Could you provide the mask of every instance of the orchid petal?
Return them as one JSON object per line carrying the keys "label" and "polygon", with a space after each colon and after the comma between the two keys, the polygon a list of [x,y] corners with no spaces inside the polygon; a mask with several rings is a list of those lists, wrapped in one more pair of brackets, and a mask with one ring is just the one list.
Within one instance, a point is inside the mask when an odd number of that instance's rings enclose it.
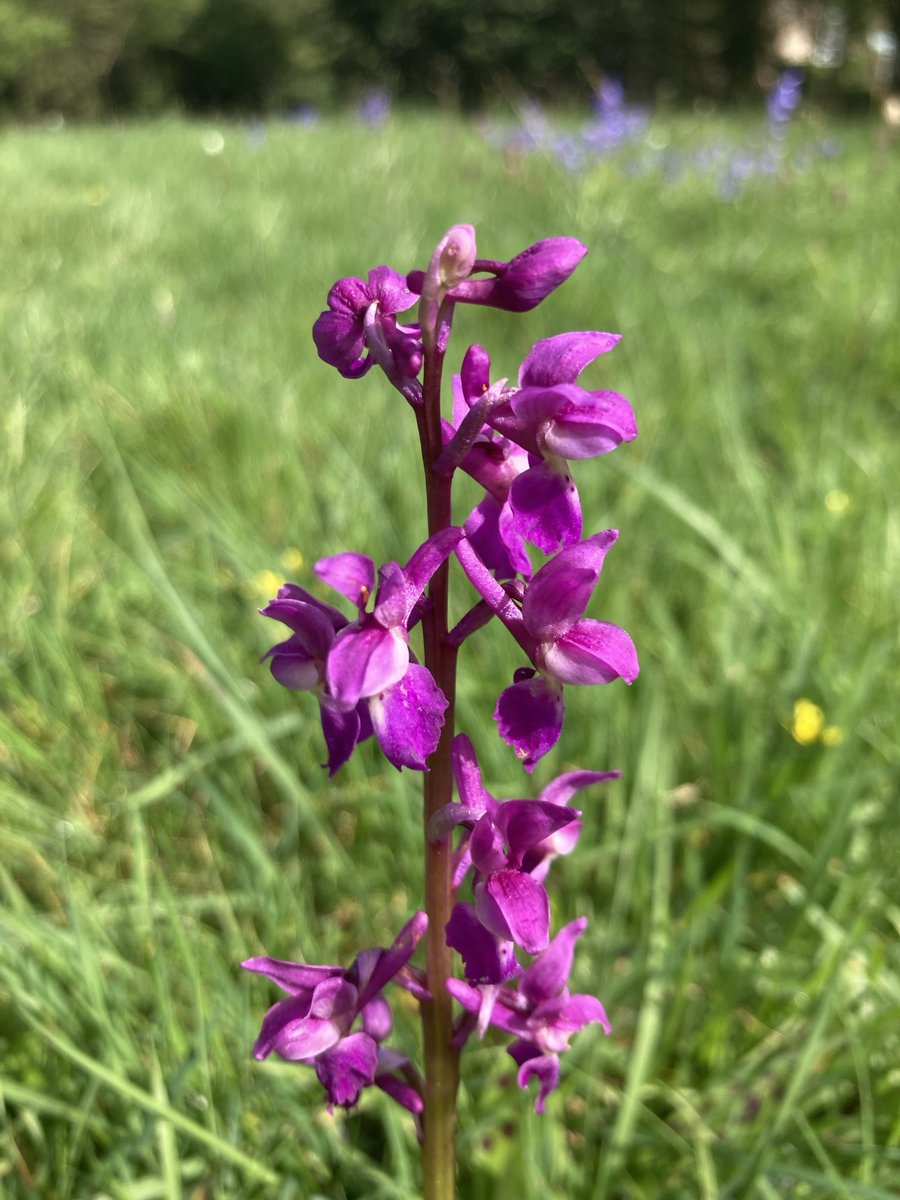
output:
{"label": "orchid petal", "polygon": [[588,994],[575,994],[568,998],[559,1011],[555,1022],[556,1027],[570,1035],[581,1030],[590,1023],[599,1023],[607,1035],[611,1035],[612,1028],[604,1007],[598,999]]}
{"label": "orchid petal", "polygon": [[373,560],[365,555],[352,552],[345,552],[318,560],[313,568],[317,576],[363,611],[374,588],[375,578],[375,566]]}
{"label": "orchid petal", "polygon": [[534,1107],[535,1113],[543,1113],[545,1109],[545,1103],[548,1096],[558,1086],[560,1075],[560,1067],[559,1060],[556,1054],[531,1056],[520,1067],[517,1077],[518,1085],[523,1091],[527,1090],[530,1080],[533,1076],[538,1080],[539,1088]]}
{"label": "orchid petal", "polygon": [[399,769],[404,766],[425,771],[427,759],[434,753],[437,746],[448,702],[426,668],[412,664],[399,682],[369,700],[369,710],[375,734],[388,760]]}
{"label": "orchid petal", "polygon": [[451,763],[458,794],[461,804],[478,812],[479,816],[494,804],[494,798],[485,789],[482,781],[481,772],[474,746],[467,735],[461,733],[454,736],[451,752]]}
{"label": "orchid petal", "polygon": [[574,383],[585,367],[600,355],[609,351],[621,340],[621,335],[595,331],[565,333],[541,340],[534,344],[522,364],[519,379],[521,387],[550,387],[560,383]]}
{"label": "orchid petal", "polygon": [[538,798],[543,801],[560,805],[567,805],[573,795],[587,787],[597,783],[605,782],[621,778],[621,772],[616,770],[604,772],[598,772],[583,770],[577,770],[565,773],[557,777],[544,787]]}
{"label": "orchid petal", "polygon": [[293,634],[289,639],[274,646],[264,655],[262,661],[271,658],[270,669],[273,676],[282,686],[295,691],[307,691],[315,689],[322,682],[322,662],[311,657],[298,634]]}
{"label": "orchid petal", "polygon": [[503,835],[486,812],[473,828],[469,843],[472,862],[478,872],[486,874],[505,868],[508,864],[508,856],[505,848]]}
{"label": "orchid petal", "polygon": [[640,670],[635,646],[627,632],[614,624],[587,619],[583,619],[544,652],[542,665],[549,674],[562,683],[579,684],[604,684],[622,677],[627,684],[633,682]]}
{"label": "orchid petal", "polygon": [[267,1012],[253,1050],[254,1057],[261,1060],[273,1052],[290,1061],[300,1061],[312,1058],[336,1043],[343,1034],[339,1024],[329,1017],[313,1017],[310,1013],[307,997],[297,996],[277,1002]]}
{"label": "orchid petal", "polygon": [[587,918],[581,917],[564,926],[555,936],[546,949],[525,971],[520,982],[520,990],[533,1006],[560,994],[567,985],[572,966],[575,945],[587,926]]}
{"label": "orchid petal", "polygon": [[382,692],[403,680],[409,663],[409,651],[405,631],[401,629],[385,629],[369,616],[361,623],[354,623],[338,635],[328,657],[326,668],[326,677],[331,694],[342,708],[354,707],[359,701]]}
{"label": "orchid petal", "polygon": [[567,459],[588,459],[610,452],[622,443],[634,440],[638,432],[633,410],[626,398],[613,391],[598,391],[587,394],[583,402],[576,406],[568,405],[559,412],[543,434],[542,445],[545,452]]}
{"label": "orchid petal", "polygon": [[319,1055],[315,1061],[316,1074],[326,1090],[331,1104],[349,1108],[355,1105],[363,1088],[373,1083],[377,1064],[377,1044],[366,1032],[358,1032],[345,1038],[325,1053]]}
{"label": "orchid petal", "polygon": [[381,1042],[390,1035],[393,1025],[392,1013],[388,1002],[380,995],[376,995],[367,1003],[361,1007],[360,1013],[364,1031],[377,1042]]}
{"label": "orchid petal", "polygon": [[414,305],[417,299],[407,286],[405,277],[386,266],[382,265],[368,271],[367,300],[377,300],[380,312],[386,315],[391,315],[405,311]]}
{"label": "orchid petal", "polygon": [[428,919],[425,912],[419,910],[403,927],[389,949],[377,951],[370,973],[360,979],[360,1006],[365,1005],[406,965],[427,929]]}
{"label": "orchid petal", "polygon": [[[277,620],[292,629],[310,655],[315,658],[324,659],[334,639],[335,629],[333,622],[321,607],[300,601],[285,598],[272,600],[266,607],[260,610],[261,615]],[[346,624],[346,620],[342,617],[342,624]]]}
{"label": "orchid petal", "polygon": [[530,954],[536,954],[545,949],[548,943],[550,914],[548,897],[542,885],[526,874],[513,870],[502,870],[493,874],[483,883],[475,887],[475,912],[482,924],[498,937],[510,940],[521,946]]}
{"label": "orchid petal", "polygon": [[265,976],[289,994],[294,996],[312,993],[316,986],[325,979],[344,975],[343,969],[338,966],[302,964],[260,956],[243,961],[241,965],[243,969]]}
{"label": "orchid petal", "polygon": [[499,727],[500,736],[512,747],[527,771],[533,770],[535,765],[558,741],[563,724],[564,708],[561,688],[554,686],[541,676],[514,683],[500,694],[493,716]]}
{"label": "orchid petal", "polygon": [[561,469],[557,464],[545,461],[525,471],[514,480],[509,495],[509,505],[513,518],[510,522],[519,538],[533,543],[544,553],[553,554],[578,542],[582,531],[582,514],[577,490],[570,474],[563,463]]}
{"label": "orchid petal", "polygon": [[404,568],[400,568],[396,563],[389,563],[380,571],[380,584],[373,614],[381,625],[390,628],[405,624],[431,578],[453,550],[463,535],[463,530],[454,526],[435,533],[414,553]]}
{"label": "orchid petal", "polygon": [[466,536],[479,558],[488,570],[494,572],[498,579],[511,579],[518,573],[530,578],[531,565],[525,550],[515,515],[508,503],[500,504],[491,494],[486,494],[480,503],[469,515],[464,526]]}
{"label": "orchid petal", "polygon": [[513,945],[509,938],[499,939],[479,920],[472,906],[457,902],[445,927],[446,944],[463,956],[465,978],[473,983],[502,983],[516,975],[519,970]]}
{"label": "orchid petal", "polygon": [[322,696],[320,703],[320,718],[327,751],[327,765],[330,778],[349,759],[356,745],[363,740],[361,713],[364,705],[345,711],[336,707],[330,697]]}
{"label": "orchid petal", "polygon": [[348,624],[348,619],[340,610],[320,600],[299,585],[291,583],[285,583],[279,589],[277,595],[277,601],[289,600],[302,602],[310,605],[325,615],[336,632]]}
{"label": "orchid petal", "polygon": [[600,575],[606,554],[618,537],[618,530],[606,530],[560,552],[539,570],[526,590],[522,611],[527,630],[541,640],[557,639],[571,629],[583,614]]}
{"label": "orchid petal", "polygon": [[[577,810],[544,802],[540,800],[509,800],[500,804],[495,821],[498,831],[505,837],[509,850],[508,864],[519,867],[526,852],[560,829],[577,819],[580,815]],[[473,861],[475,856],[473,843]],[[476,861],[476,867],[482,869]]]}

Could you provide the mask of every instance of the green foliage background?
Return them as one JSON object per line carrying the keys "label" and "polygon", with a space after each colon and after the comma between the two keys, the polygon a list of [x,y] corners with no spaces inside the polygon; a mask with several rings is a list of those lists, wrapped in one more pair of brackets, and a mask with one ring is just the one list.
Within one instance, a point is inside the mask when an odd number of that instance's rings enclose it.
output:
{"label": "green foliage background", "polygon": [[[455,345],[483,340],[499,375],[513,376],[533,339],[579,327],[619,330],[625,339],[588,377],[633,399],[641,437],[601,461],[576,465],[589,530],[620,527],[590,614],[626,625],[639,645],[643,673],[633,688],[568,689],[566,734],[533,786],[574,765],[623,770],[623,781],[584,799],[585,829],[578,853],[553,872],[555,921],[590,915],[573,983],[604,998],[615,1028],[610,1040],[592,1029],[575,1040],[545,1119],[534,1118],[498,1042],[467,1049],[460,1132],[460,1195],[467,1200],[896,1197],[900,1152],[897,770],[899,281],[891,253],[900,167],[861,127],[842,130],[843,155],[795,175],[752,180],[735,203],[724,203],[707,178],[624,177],[612,160],[575,179],[545,159],[502,158],[461,121],[409,115],[376,132],[343,120],[304,130],[273,124],[262,147],[239,127],[169,121],[109,129],[7,132],[0,143],[0,246],[6,266],[0,301],[0,695],[0,1189],[15,1200],[416,1197],[417,1151],[409,1121],[374,1093],[351,1115],[325,1116],[313,1071],[249,1057],[260,1019],[275,991],[236,965],[251,953],[337,962],[390,937],[420,897],[418,777],[393,772],[369,745],[330,783],[323,775],[315,704],[280,690],[257,660],[278,632],[253,613],[292,548],[310,562],[345,548],[403,560],[425,530],[411,413],[376,377],[349,384],[316,359],[308,332],[333,279],[386,261],[401,270],[421,264],[450,223],[473,221],[484,255],[504,258],[550,233],[579,236],[591,252],[570,282],[529,316],[460,311]],[[524,778],[489,720],[496,693],[519,660],[499,629],[485,628],[463,653],[459,724],[474,737],[493,791],[522,795]],[[844,740],[799,746],[788,729],[797,698],[816,701]],[[736,129],[678,121],[654,126],[652,137],[687,145]],[[414,1014],[399,1006],[399,1042],[415,1048]]]}

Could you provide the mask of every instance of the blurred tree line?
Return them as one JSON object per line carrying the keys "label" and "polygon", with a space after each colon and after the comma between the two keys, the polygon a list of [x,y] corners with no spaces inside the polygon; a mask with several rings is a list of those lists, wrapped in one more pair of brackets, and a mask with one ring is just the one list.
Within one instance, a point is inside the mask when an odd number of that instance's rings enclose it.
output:
{"label": "blurred tree line", "polygon": [[[262,112],[306,104],[321,106],[344,103],[379,85],[400,99],[475,107],[498,97],[529,94],[560,102],[583,97],[605,73],[620,78],[634,98],[680,101],[701,95],[735,100],[752,90],[756,73],[771,41],[771,4],[763,0],[394,0],[125,0],[0,0],[0,108],[24,116],[51,110],[89,116],[125,111],[150,111],[172,107]],[[874,6],[864,0],[847,0],[847,22],[859,24]],[[877,7],[900,34],[900,0],[884,0]]]}

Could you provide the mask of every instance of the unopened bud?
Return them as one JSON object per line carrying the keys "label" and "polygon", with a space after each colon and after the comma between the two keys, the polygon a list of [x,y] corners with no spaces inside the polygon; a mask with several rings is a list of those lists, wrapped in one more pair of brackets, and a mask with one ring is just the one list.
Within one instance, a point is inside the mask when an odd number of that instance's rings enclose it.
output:
{"label": "unopened bud", "polygon": [[476,244],[474,227],[462,224],[451,228],[440,242],[435,252],[441,288],[447,290],[466,279],[471,274],[476,258]]}

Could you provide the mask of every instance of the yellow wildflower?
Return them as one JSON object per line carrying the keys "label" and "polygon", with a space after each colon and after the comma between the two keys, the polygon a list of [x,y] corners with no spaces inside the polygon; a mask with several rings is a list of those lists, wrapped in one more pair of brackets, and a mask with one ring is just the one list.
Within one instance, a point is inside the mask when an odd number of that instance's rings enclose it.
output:
{"label": "yellow wildflower", "polygon": [[794,702],[792,721],[790,729],[792,735],[797,742],[802,745],[810,745],[818,739],[823,730],[824,722],[824,712],[819,706],[807,699],[801,698]]}
{"label": "yellow wildflower", "polygon": [[826,725],[822,730],[820,737],[822,744],[828,747],[833,747],[839,745],[844,739],[845,734],[843,729],[839,725]]}

